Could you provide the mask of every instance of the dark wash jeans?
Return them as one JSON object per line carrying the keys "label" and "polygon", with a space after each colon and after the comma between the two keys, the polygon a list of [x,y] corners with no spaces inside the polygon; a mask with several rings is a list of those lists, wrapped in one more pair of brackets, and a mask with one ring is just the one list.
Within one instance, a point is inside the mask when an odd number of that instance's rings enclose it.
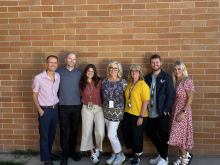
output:
{"label": "dark wash jeans", "polygon": [[[75,149],[76,145],[77,135],[77,130],[81,115],[81,105],[59,105],[59,112],[60,138],[60,142],[63,156],[68,156],[68,153],[73,153]],[[69,143],[67,137],[69,121],[70,121],[70,128]]]}
{"label": "dark wash jeans", "polygon": [[[158,118],[148,118],[147,124],[146,129],[147,127],[147,135],[150,139],[156,148],[161,157],[162,157],[165,161],[167,156],[168,150],[168,143],[167,145],[168,139],[167,131],[168,125],[168,121],[169,117],[168,113],[166,116],[163,112],[162,115],[157,117]],[[156,130],[158,130],[159,136],[156,134]]]}
{"label": "dark wash jeans", "polygon": [[58,107],[54,108],[47,108],[41,107],[41,108],[44,112],[44,113],[40,118],[39,112],[38,115],[39,125],[40,143],[40,153],[41,161],[48,161],[50,160],[49,156],[51,152],[53,143],[55,139],[56,130],[58,117]]}
{"label": "dark wash jeans", "polygon": [[122,133],[126,147],[126,149],[128,149],[132,148],[132,151],[135,153],[139,153],[143,151],[143,137],[144,129],[148,119],[148,117],[145,117],[144,116],[142,125],[138,126],[137,125],[137,121],[139,118],[139,116],[136,116],[126,112],[124,113],[124,117],[122,121]]}

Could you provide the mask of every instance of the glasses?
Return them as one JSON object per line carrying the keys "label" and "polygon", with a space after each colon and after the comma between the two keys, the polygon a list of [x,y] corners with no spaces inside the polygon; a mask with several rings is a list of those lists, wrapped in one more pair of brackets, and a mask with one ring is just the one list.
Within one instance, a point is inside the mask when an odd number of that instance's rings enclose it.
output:
{"label": "glasses", "polygon": [[118,71],[120,69],[118,68],[109,67],[109,70],[114,71]]}
{"label": "glasses", "polygon": [[139,73],[139,70],[131,70],[131,73]]}
{"label": "glasses", "polygon": [[93,71],[89,71],[89,70],[86,72],[93,73],[95,72]]}

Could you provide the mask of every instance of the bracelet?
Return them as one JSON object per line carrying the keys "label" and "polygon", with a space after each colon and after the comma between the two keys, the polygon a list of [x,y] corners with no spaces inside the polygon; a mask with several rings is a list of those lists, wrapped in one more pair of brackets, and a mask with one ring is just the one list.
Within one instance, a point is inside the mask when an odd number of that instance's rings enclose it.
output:
{"label": "bracelet", "polygon": [[141,115],[138,117],[143,119],[145,117]]}

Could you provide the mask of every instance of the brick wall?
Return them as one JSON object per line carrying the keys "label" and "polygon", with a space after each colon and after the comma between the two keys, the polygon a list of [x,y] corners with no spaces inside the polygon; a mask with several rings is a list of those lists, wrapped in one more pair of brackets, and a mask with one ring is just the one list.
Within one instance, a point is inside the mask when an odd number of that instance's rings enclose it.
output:
{"label": "brick wall", "polygon": [[[0,0],[0,7],[0,128],[0,150],[11,150],[16,149],[23,150],[30,149],[39,150],[38,122],[36,110],[31,97],[31,86],[33,77],[45,68],[45,57],[51,54],[59,55],[59,66],[63,66],[66,52],[73,51],[78,51],[77,67],[84,69],[88,62],[95,64],[101,77],[106,77],[106,67],[108,63],[115,60],[122,63],[124,71],[124,78],[127,77],[129,66],[133,63],[137,63],[142,67],[145,74],[150,72],[149,58],[152,54],[157,53],[162,56],[164,70],[171,74],[172,63],[179,59],[186,64],[189,73],[194,82],[196,91],[193,102],[194,139],[196,146],[191,152],[198,155],[220,155],[220,76],[219,39],[220,35],[219,4],[218,0],[140,0],[18,0]],[[145,135],[144,140],[144,153],[157,153],[149,140]],[[54,150],[60,150],[59,143],[59,129],[57,129],[56,140],[54,144]],[[110,152],[109,140],[105,138],[103,151]],[[81,134],[81,126],[80,124],[77,149],[79,149]],[[176,148],[170,146],[169,153],[177,153]],[[123,140],[120,133],[119,134],[124,147]],[[125,147],[122,148],[126,152]]]}

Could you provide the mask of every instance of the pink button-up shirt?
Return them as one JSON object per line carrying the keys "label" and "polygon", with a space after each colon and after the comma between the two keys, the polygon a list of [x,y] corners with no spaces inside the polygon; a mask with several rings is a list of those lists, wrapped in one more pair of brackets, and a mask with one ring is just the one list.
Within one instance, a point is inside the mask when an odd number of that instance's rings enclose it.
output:
{"label": "pink button-up shirt", "polygon": [[40,106],[51,106],[57,104],[59,101],[57,94],[59,87],[60,80],[60,76],[59,74],[55,72],[55,81],[53,82],[51,78],[47,75],[46,71],[43,72],[35,76],[33,83],[34,87],[33,92],[37,92],[38,94],[38,101]]}

